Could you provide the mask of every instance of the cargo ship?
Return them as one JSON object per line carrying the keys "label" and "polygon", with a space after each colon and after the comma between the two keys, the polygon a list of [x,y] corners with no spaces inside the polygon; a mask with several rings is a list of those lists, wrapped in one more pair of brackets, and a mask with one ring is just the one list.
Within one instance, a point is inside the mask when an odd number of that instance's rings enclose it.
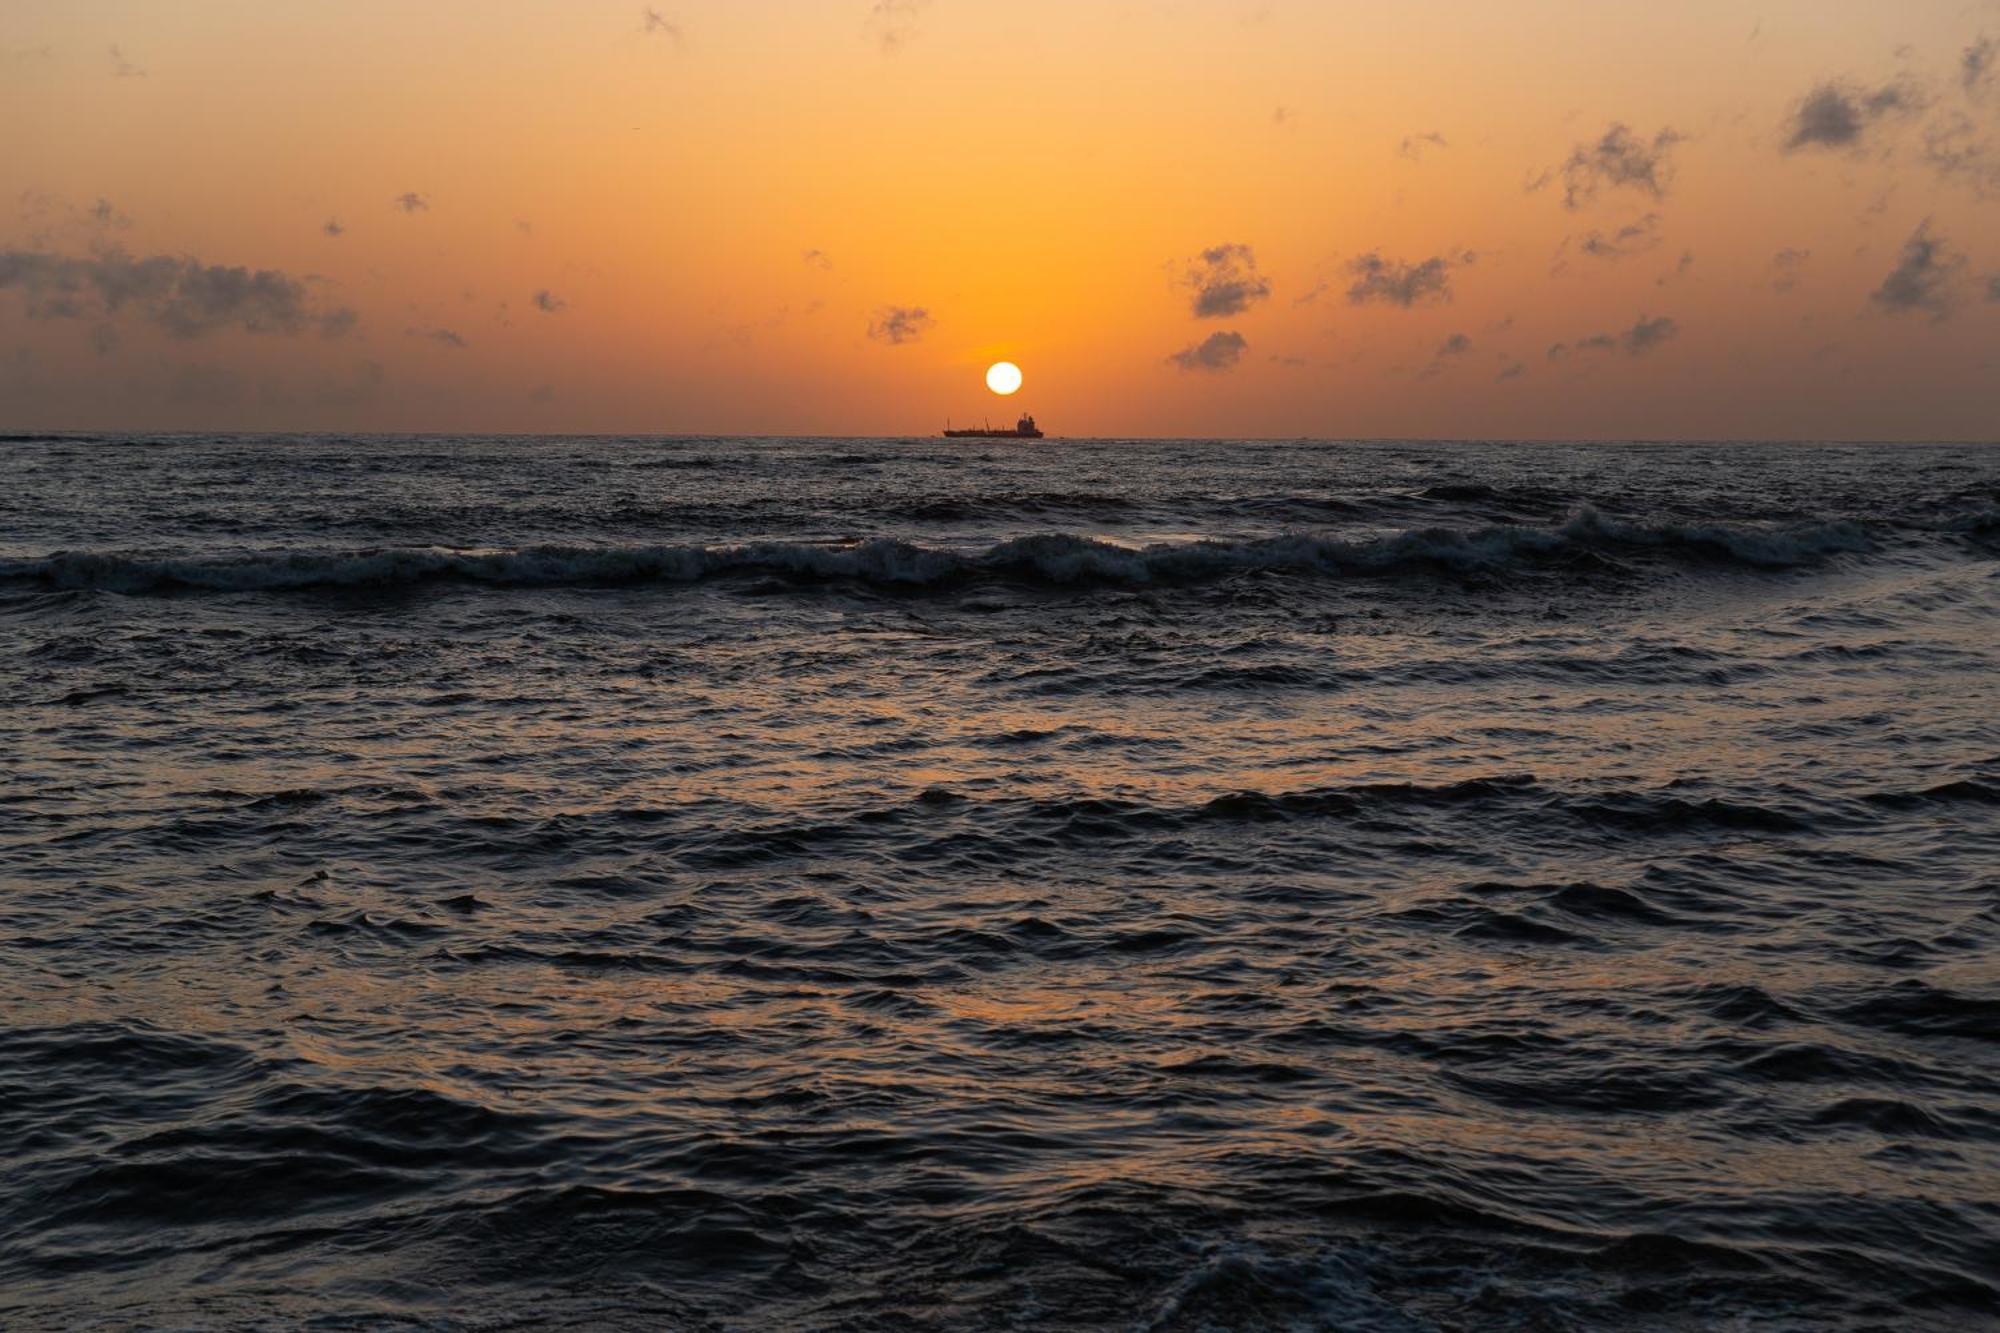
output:
{"label": "cargo ship", "polygon": [[1044,433],[1038,428],[1032,415],[1024,413],[1013,429],[988,427],[956,429],[947,426],[943,433],[948,438],[1043,438]]}

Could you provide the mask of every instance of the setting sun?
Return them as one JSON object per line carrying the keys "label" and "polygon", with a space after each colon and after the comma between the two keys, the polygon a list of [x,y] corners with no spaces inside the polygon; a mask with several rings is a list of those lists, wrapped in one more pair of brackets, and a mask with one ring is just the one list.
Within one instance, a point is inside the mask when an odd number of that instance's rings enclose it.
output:
{"label": "setting sun", "polygon": [[986,373],[986,383],[990,390],[999,395],[1010,395],[1019,390],[1023,382],[1023,376],[1021,370],[1014,363],[1003,361],[992,365]]}

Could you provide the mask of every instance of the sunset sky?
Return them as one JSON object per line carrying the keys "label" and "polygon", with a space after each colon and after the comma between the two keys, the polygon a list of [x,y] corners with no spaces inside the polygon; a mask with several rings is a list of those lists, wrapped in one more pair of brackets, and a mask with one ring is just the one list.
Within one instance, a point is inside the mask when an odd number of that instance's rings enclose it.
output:
{"label": "sunset sky", "polygon": [[[1314,0],[543,0],[8,0],[0,30],[0,427],[900,434],[1032,409],[1051,433],[1072,435],[1993,438],[2000,435],[2000,4],[1992,0],[1673,0],[1423,0],[1402,6]],[[1005,357],[1027,373],[1017,398],[990,395],[984,368]]]}

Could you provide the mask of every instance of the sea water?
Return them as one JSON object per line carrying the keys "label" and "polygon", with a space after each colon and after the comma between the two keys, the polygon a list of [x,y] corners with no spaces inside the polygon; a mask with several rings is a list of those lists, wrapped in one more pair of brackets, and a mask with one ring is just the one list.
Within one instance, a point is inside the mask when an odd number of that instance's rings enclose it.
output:
{"label": "sea water", "polygon": [[0,441],[0,1313],[6,1326],[929,1327],[1470,1329],[1968,1328],[2000,1319],[2000,449],[1964,446],[645,438],[22,435]]}

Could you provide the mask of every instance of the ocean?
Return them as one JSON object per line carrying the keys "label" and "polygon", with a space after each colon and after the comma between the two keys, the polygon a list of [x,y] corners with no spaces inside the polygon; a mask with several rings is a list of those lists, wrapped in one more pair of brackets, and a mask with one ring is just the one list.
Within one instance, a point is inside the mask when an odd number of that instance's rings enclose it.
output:
{"label": "ocean", "polygon": [[1965,1329],[2000,1324],[2000,447],[1924,445],[60,435],[0,439],[0,1323],[8,1328],[1255,1329]]}

